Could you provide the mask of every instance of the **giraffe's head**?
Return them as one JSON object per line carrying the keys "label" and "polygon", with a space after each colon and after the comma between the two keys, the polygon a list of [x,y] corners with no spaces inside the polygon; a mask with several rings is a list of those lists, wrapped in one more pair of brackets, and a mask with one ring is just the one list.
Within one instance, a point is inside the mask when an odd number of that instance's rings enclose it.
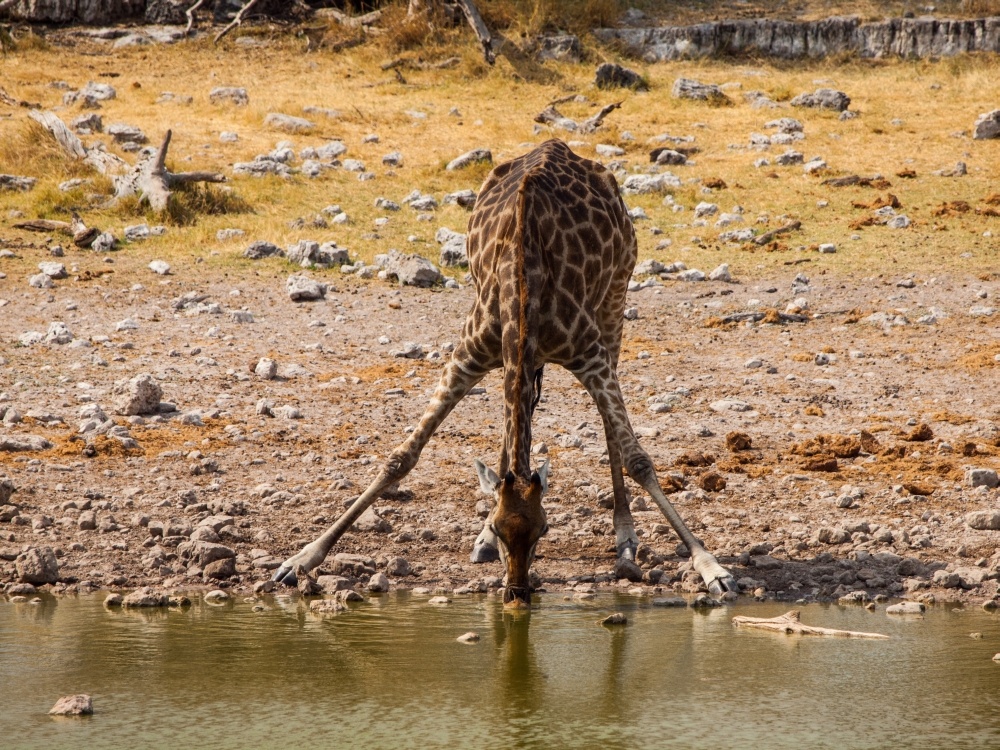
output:
{"label": "giraffe's head", "polygon": [[549,530],[541,500],[547,488],[548,462],[544,462],[526,481],[509,472],[502,478],[480,461],[476,461],[475,465],[482,490],[494,496],[495,502],[489,518],[490,529],[497,537],[499,554],[506,572],[503,600],[505,607],[526,607],[530,605],[531,588],[529,581],[529,571],[533,561],[538,540]]}

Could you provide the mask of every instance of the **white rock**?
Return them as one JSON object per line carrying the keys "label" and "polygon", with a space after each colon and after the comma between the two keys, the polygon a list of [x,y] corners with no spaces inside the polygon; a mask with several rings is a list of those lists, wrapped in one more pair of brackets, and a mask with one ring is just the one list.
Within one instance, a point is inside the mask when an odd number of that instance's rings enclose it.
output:
{"label": "white rock", "polygon": [[714,281],[732,282],[733,279],[729,267],[728,263],[723,263],[709,273],[708,278]]}
{"label": "white rock", "polygon": [[149,263],[148,266],[150,270],[159,275],[168,275],[171,271],[170,265],[164,261],[160,260],[154,260]]}

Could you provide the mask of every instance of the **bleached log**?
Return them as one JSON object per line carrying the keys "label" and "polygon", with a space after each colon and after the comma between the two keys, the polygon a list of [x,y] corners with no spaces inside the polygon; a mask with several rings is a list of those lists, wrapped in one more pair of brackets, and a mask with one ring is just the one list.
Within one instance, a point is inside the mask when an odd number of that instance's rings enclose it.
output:
{"label": "bleached log", "polygon": [[172,133],[168,130],[160,147],[153,155],[142,158],[133,166],[98,147],[86,148],[77,136],[52,112],[30,111],[29,115],[49,130],[63,149],[70,157],[80,159],[101,173],[112,178],[115,189],[115,200],[137,195],[157,212],[165,211],[169,203],[170,189],[178,185],[195,182],[207,182],[220,183],[226,180],[224,175],[211,172],[194,172],[172,173],[165,168],[165,161]]}
{"label": "bleached log", "polygon": [[758,618],[742,616],[733,617],[733,624],[737,627],[746,627],[766,630],[788,634],[871,639],[886,639],[890,637],[882,634],[842,630],[802,625],[800,621],[800,614],[798,610],[792,610],[778,617],[772,618]]}

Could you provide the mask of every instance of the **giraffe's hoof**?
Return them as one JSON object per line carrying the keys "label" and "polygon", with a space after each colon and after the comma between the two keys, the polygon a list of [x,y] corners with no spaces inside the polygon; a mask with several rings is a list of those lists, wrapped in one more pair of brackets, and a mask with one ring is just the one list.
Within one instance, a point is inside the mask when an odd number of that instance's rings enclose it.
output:
{"label": "giraffe's hoof", "polygon": [[637,544],[631,540],[627,540],[617,545],[616,549],[618,558],[626,560],[634,563],[637,549]]}
{"label": "giraffe's hoof", "polygon": [[294,587],[297,586],[297,577],[294,570],[290,567],[283,565],[277,569],[272,577],[272,580],[290,587]]}
{"label": "giraffe's hoof", "polygon": [[728,593],[739,594],[739,588],[735,580],[730,574],[726,576],[714,579],[708,585],[709,592],[713,595],[718,596],[724,595]]}
{"label": "giraffe's hoof", "polygon": [[499,554],[498,550],[495,546],[484,543],[475,545],[470,556],[471,563],[484,563],[493,562],[499,560]]}

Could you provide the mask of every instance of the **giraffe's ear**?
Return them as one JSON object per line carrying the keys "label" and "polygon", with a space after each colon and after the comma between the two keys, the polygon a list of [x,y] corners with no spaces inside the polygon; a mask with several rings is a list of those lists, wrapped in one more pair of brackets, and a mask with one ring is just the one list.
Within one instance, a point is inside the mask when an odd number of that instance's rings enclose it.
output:
{"label": "giraffe's ear", "polygon": [[543,493],[547,492],[548,486],[549,460],[545,460],[537,469],[532,476],[532,481],[533,483],[537,482],[540,486]]}
{"label": "giraffe's ear", "polygon": [[482,493],[492,496],[501,480],[494,471],[478,460],[474,460],[474,467],[478,476]]}

